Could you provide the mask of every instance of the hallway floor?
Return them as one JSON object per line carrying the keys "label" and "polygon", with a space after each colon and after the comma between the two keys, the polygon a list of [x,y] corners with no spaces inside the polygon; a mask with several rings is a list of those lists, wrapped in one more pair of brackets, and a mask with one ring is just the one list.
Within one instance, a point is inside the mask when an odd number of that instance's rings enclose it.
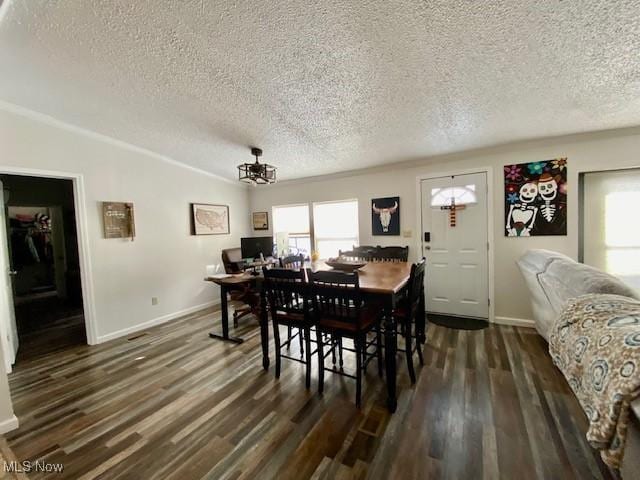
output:
{"label": "hallway floor", "polygon": [[16,323],[18,328],[19,346],[16,364],[35,359],[59,351],[63,351],[76,346],[86,345],[85,325],[82,307],[70,305],[54,296],[47,296],[27,302],[18,302],[15,307]]}

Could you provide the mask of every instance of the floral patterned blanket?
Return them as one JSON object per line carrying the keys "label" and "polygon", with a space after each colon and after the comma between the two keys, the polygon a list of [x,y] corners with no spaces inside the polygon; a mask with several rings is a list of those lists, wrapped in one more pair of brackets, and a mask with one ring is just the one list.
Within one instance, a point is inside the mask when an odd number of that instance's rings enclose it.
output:
{"label": "floral patterned blanket", "polygon": [[571,299],[565,307],[551,332],[549,340],[549,350],[555,364],[562,371],[588,418],[589,424],[587,439],[594,448],[598,449],[604,462],[612,468],[620,468],[623,456],[631,403],[640,393],[640,373],[637,368],[640,363],[640,302],[631,298],[617,295],[590,294]]}

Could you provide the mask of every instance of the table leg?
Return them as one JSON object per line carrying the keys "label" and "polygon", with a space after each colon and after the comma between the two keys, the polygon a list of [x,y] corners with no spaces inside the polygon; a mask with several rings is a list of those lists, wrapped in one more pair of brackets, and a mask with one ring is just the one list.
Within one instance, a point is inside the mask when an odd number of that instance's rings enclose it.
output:
{"label": "table leg", "polygon": [[390,309],[385,312],[385,360],[387,391],[387,405],[388,409],[392,414],[396,411],[397,404],[396,393],[396,355],[397,351],[396,338],[396,323]]}
{"label": "table leg", "polygon": [[214,338],[239,344],[243,343],[243,339],[237,337],[233,337],[229,336],[229,332],[228,303],[227,296],[228,292],[227,288],[223,285],[221,285],[221,313],[222,331],[222,335],[218,334],[214,332],[209,333],[210,338]]}
{"label": "table leg", "polygon": [[267,301],[263,290],[261,289],[260,297],[261,301],[260,310],[260,318],[261,340],[263,359],[262,358],[263,369],[268,370],[270,362],[269,355],[269,347],[268,324],[268,314]]}

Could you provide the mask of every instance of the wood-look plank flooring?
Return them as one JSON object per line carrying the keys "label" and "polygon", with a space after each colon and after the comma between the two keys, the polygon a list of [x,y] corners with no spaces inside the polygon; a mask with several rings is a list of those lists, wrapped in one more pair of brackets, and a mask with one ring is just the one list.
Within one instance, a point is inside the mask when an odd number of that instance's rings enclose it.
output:
{"label": "wood-look plank flooring", "polygon": [[285,360],[280,380],[262,369],[259,330],[254,319],[244,319],[235,333],[247,339],[241,346],[210,339],[207,335],[214,323],[219,326],[219,312],[202,312],[129,337],[92,347],[77,347],[29,362],[24,360],[10,376],[11,391],[20,428],[6,437],[18,459],[64,463],[64,472],[50,478],[227,479],[442,478],[460,479],[533,478],[611,478],[609,473],[584,438],[586,420],[560,373],[553,367],[544,342],[533,330],[494,325],[480,331],[460,331],[429,325],[424,367],[417,367],[418,384],[410,386],[403,357],[398,355],[398,411],[390,416],[385,407],[385,389],[372,364],[364,386],[362,411],[354,406],[354,381],[327,374],[324,396],[317,395],[315,377],[312,390],[305,390],[303,365]]}
{"label": "wood-look plank flooring", "polygon": [[19,363],[26,359],[30,359],[52,353],[59,350],[64,350],[77,346],[86,344],[86,333],[82,305],[75,305],[70,302],[63,301],[54,296],[46,296],[39,298],[17,302],[15,308],[16,322],[18,330],[19,344],[17,359]]}

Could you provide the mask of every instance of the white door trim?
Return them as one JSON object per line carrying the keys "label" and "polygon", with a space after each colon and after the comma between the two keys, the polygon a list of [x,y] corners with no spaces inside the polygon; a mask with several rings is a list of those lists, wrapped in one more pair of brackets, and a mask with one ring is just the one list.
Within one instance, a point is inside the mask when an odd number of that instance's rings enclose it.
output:
{"label": "white door trim", "polygon": [[417,253],[419,251],[419,259],[422,254],[423,233],[422,220],[422,208],[421,181],[426,180],[467,174],[482,173],[486,173],[487,179],[487,229],[488,249],[487,264],[489,307],[489,322],[495,323],[495,299],[494,292],[495,288],[494,247],[494,201],[493,188],[494,182],[493,171],[493,167],[489,166],[483,167],[434,172],[420,174],[416,176],[416,212],[416,225],[419,230],[415,247]]}
{"label": "white door trim", "polygon": [[[88,221],[83,174],[47,170],[15,167],[11,166],[0,166],[0,173],[4,174],[63,179],[70,179],[73,183],[75,216],[78,239],[78,250],[80,262],[84,317],[86,329],[87,341],[89,345],[98,344],[95,308],[93,279],[91,263]],[[5,278],[1,274],[0,278]]]}

